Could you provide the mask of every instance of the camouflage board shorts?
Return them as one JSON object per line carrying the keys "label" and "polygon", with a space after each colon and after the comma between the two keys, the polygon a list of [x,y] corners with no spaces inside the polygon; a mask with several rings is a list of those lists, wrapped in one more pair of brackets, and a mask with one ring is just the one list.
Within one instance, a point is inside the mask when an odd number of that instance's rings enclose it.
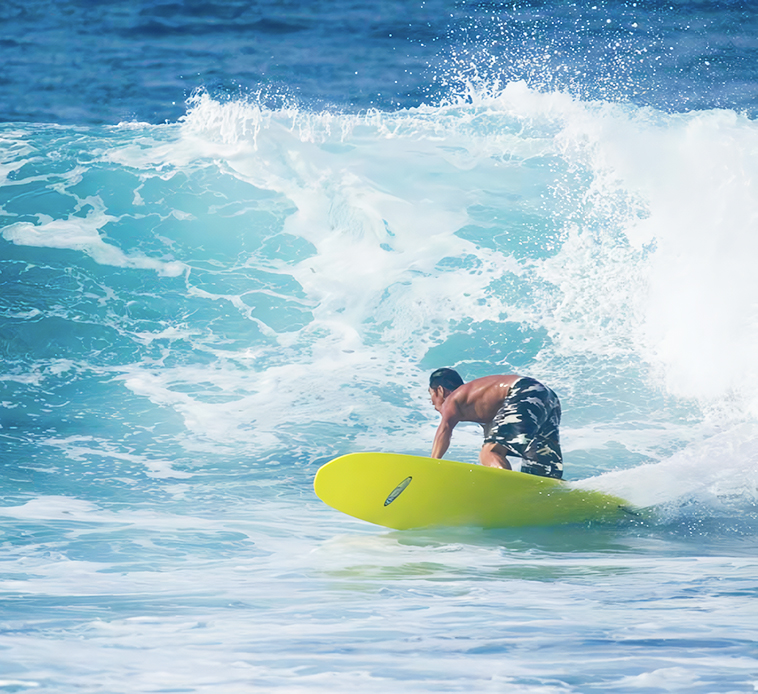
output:
{"label": "camouflage board shorts", "polygon": [[506,449],[507,454],[523,459],[521,470],[526,473],[561,479],[563,471],[563,466],[558,429],[561,417],[561,409],[559,399],[553,391],[532,378],[522,376],[512,385],[500,408],[485,433],[484,443],[496,443]]}

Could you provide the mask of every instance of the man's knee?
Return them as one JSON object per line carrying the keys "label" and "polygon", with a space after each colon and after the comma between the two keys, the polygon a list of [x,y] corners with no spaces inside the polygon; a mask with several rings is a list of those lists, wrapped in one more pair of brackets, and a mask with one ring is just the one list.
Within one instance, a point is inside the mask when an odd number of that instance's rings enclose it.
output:
{"label": "man's knee", "polygon": [[481,465],[492,467],[507,469],[512,469],[506,457],[506,452],[503,447],[496,443],[491,443],[485,443],[480,451],[479,457]]}

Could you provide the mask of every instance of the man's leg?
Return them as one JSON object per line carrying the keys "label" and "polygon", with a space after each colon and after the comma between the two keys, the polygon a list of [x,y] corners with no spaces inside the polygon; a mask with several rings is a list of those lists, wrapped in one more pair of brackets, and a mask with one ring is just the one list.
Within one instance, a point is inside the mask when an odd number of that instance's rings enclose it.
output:
{"label": "man's leg", "polygon": [[480,452],[479,457],[480,463],[484,466],[499,468],[510,470],[512,469],[506,457],[506,450],[500,445],[494,442],[484,444]]}

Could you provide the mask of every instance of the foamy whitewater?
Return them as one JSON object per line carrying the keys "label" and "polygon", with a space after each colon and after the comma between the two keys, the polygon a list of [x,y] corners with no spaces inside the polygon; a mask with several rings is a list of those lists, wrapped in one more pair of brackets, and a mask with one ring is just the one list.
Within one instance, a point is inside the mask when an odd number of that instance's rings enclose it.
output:
{"label": "foamy whitewater", "polygon": [[[0,123],[0,346],[1,528],[0,692],[530,692],[757,692],[758,368],[758,125],[737,108],[667,109],[633,101],[603,100],[514,78],[500,82],[480,78],[441,98],[393,109],[339,110],[194,91],[178,121],[66,125],[21,121]],[[521,373],[547,382],[562,398],[565,478],[571,485],[614,493],[645,511],[623,523],[531,529],[390,531],[337,513],[318,500],[311,485],[318,466],[341,454],[368,449],[428,455],[438,419],[427,394],[428,373],[439,366],[455,366],[466,380],[493,373]],[[475,463],[482,440],[479,426],[460,425],[447,458]]]}

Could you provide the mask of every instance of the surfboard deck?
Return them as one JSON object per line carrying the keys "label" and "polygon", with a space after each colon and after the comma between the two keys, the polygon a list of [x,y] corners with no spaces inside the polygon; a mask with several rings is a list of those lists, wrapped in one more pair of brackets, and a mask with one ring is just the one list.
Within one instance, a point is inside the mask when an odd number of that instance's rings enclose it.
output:
{"label": "surfboard deck", "polygon": [[351,516],[386,527],[400,530],[439,526],[469,526],[486,528],[544,526],[592,521],[614,521],[633,513],[623,499],[595,491],[574,489],[562,481],[523,473],[452,461],[400,454],[363,452],[341,456],[322,466],[315,475],[314,488],[317,496],[328,505]]}

